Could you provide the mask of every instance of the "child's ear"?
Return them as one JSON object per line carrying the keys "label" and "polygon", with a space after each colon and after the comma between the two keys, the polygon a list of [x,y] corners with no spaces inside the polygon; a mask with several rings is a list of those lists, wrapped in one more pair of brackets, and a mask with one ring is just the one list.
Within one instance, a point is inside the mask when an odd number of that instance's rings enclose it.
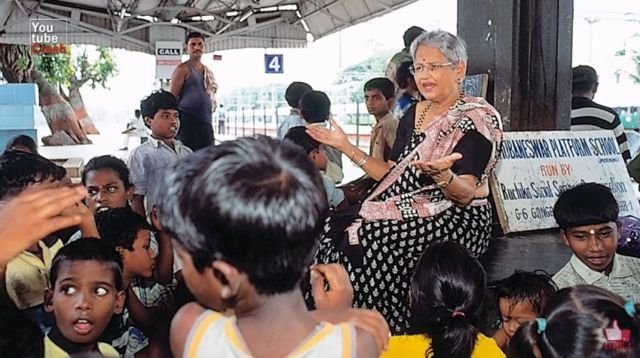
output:
{"label": "child's ear", "polygon": [[563,242],[566,246],[570,246],[569,243],[566,233],[565,229],[561,229],[560,231]]}
{"label": "child's ear", "polygon": [[242,279],[242,275],[233,265],[221,260],[217,260],[212,263],[213,274],[222,286],[220,294],[222,300],[227,300],[231,299],[237,295],[241,285]]}
{"label": "child's ear", "polygon": [[126,296],[125,291],[118,291],[116,295],[116,301],[114,309],[114,313],[120,315],[118,314],[122,314],[125,304]]}
{"label": "child's ear", "polygon": [[124,248],[125,247],[120,246],[116,246],[115,249],[116,251],[120,256],[122,260],[123,266],[125,261],[126,253],[124,252],[129,251]]}
{"label": "child's ear", "polygon": [[136,187],[132,184],[128,187],[130,188],[125,189],[125,194],[128,201],[132,201],[135,188]]}
{"label": "child's ear", "polygon": [[44,292],[44,310],[47,312],[53,312],[53,301],[52,303],[53,297],[53,289],[49,288],[46,288]]}
{"label": "child's ear", "polygon": [[144,116],[144,121],[147,126],[150,126],[151,124],[151,122],[153,118],[148,116],[146,116],[145,118]]}

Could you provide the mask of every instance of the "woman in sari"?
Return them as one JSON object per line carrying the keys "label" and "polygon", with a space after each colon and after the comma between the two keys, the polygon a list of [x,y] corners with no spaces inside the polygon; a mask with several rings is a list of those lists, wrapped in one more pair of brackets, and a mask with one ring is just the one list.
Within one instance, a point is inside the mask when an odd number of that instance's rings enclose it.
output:
{"label": "woman in sari", "polygon": [[475,256],[485,253],[489,243],[492,219],[491,208],[487,198],[489,194],[488,178],[495,165],[502,137],[500,117],[496,110],[483,99],[464,95],[460,90],[466,69],[467,56],[464,42],[456,36],[444,31],[424,32],[412,43],[411,52],[414,61],[412,69],[419,91],[425,99],[411,108],[401,122],[391,157],[396,162],[386,162],[372,158],[349,142],[344,132],[332,121],[332,129],[309,125],[307,133],[320,142],[338,149],[379,183],[371,190],[362,204],[351,212],[336,214],[328,220],[316,258],[319,263],[339,262],[343,264],[349,273],[354,287],[354,306],[377,310],[385,316],[393,332],[405,333],[409,327],[408,293],[414,265],[429,244],[436,242],[453,241],[463,245]]}

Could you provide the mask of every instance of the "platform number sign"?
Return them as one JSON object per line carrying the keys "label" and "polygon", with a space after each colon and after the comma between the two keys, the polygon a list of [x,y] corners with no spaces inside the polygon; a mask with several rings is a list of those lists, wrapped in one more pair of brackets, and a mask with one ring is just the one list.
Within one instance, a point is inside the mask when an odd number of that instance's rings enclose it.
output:
{"label": "platform number sign", "polygon": [[283,54],[265,54],[265,73],[270,74],[280,74],[284,73],[283,62]]}

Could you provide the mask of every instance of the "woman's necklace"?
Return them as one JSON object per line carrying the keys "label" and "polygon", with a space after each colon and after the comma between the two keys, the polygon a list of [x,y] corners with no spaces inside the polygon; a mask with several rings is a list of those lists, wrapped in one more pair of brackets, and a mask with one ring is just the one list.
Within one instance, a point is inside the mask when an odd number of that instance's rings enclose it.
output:
{"label": "woman's necklace", "polygon": [[[414,130],[419,133],[422,132],[422,128],[424,123],[425,118],[427,114],[432,107],[433,106],[433,102],[429,101],[425,104],[424,108],[418,117]],[[455,101],[453,105],[449,107],[448,111],[450,111],[456,107],[463,99],[464,95],[460,94],[459,98]]]}

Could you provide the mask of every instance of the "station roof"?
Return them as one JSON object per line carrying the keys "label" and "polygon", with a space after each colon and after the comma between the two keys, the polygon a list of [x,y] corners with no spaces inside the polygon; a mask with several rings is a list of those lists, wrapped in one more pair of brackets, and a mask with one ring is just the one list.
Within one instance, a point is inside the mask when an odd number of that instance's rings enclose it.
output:
{"label": "station roof", "polygon": [[316,40],[337,31],[392,11],[417,0],[302,0],[298,1],[278,0],[44,0],[37,1],[16,0],[0,1],[0,43],[31,44],[31,27],[35,20],[60,20],[53,23],[66,24],[65,34],[67,43],[100,45],[149,53],[153,53],[156,40],[178,40],[183,41],[187,32],[198,31],[207,36],[206,43],[209,51],[245,48],[304,48],[310,40]]}

